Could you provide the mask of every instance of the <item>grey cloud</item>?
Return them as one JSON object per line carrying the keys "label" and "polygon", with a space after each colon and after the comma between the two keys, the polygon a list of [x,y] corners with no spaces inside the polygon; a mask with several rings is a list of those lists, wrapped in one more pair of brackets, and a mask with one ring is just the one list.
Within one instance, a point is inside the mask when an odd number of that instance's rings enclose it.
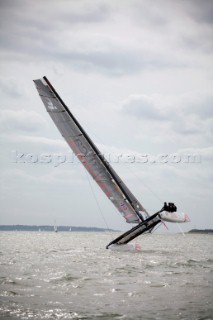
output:
{"label": "grey cloud", "polygon": [[8,0],[1,0],[0,5],[1,10],[8,8],[10,9],[14,8],[18,8],[22,7],[21,8],[25,6],[26,2],[27,1],[23,1],[17,0],[18,1]]}
{"label": "grey cloud", "polygon": [[2,78],[1,80],[0,78],[0,91],[6,95],[11,97],[12,98],[16,99],[21,97],[25,94],[25,90],[23,86],[22,88],[20,85],[20,81],[19,83],[15,78],[11,78],[7,79],[6,78]]}
{"label": "grey cloud", "polygon": [[[137,25],[150,28],[150,27],[159,28],[167,26],[170,20],[170,16],[165,14],[165,7],[163,11],[162,9],[162,5],[163,5],[162,1],[161,1],[156,2],[154,6],[150,4],[150,3],[146,1],[142,1],[138,0],[140,1],[134,1],[134,4],[130,11],[130,16],[132,19],[133,23],[136,23]],[[167,3],[167,10],[169,6],[169,3]],[[163,2],[166,3],[166,1]]]}
{"label": "grey cloud", "polygon": [[[186,49],[198,52],[203,52],[210,53],[213,49],[213,32],[212,28],[213,18],[213,2],[208,0],[206,2],[193,0],[179,2],[175,1],[159,0],[153,7],[150,3],[142,1],[135,1],[135,8],[138,10],[132,10],[133,22],[142,27],[147,29],[147,31],[156,30],[156,34],[158,34],[160,30],[168,35],[168,43],[174,48],[178,47],[178,50]],[[169,28],[171,32],[170,34]]]}
{"label": "grey cloud", "polygon": [[182,11],[189,16],[187,17],[192,19],[191,28],[186,28],[184,33],[180,36],[180,45],[185,46],[189,49],[194,50],[198,53],[199,51],[208,53],[212,52],[213,48],[213,31],[212,27],[213,19],[213,2],[208,0],[204,2],[200,0],[194,1],[186,1],[182,3]]}
{"label": "grey cloud", "polygon": [[204,127],[198,124],[193,122],[192,120],[182,116],[177,119],[172,121],[172,126],[173,130],[182,135],[195,135],[200,134],[204,132]]}
{"label": "grey cloud", "polygon": [[203,95],[198,96],[197,99],[195,97],[195,101],[191,102],[189,102],[189,104],[186,108],[186,112],[191,114],[195,114],[196,115],[202,119],[208,119],[213,118],[213,96],[207,95],[208,94]]}
{"label": "grey cloud", "polygon": [[150,97],[142,95],[134,95],[130,97],[123,103],[122,108],[122,110],[126,113],[130,114],[138,118],[142,118],[151,120],[164,121],[169,119],[169,117],[158,108],[157,109],[154,100]]}
{"label": "grey cloud", "polygon": [[116,75],[131,74],[136,73],[140,70],[147,67],[147,63],[143,60],[142,56],[139,60],[139,54],[134,53],[127,50],[125,51],[114,51],[114,49],[107,51],[103,52],[99,51],[79,52],[75,52],[59,53],[58,56],[60,56],[67,61],[72,68],[80,70],[86,72],[90,71],[91,72],[102,72],[109,75]]}
{"label": "grey cloud", "polygon": [[109,7],[104,4],[99,4],[95,6],[91,6],[91,2],[90,5],[85,6],[83,11],[73,12],[73,9],[70,7],[67,12],[62,15],[62,18],[64,18],[64,20],[70,24],[87,23],[93,23],[102,22],[106,20],[110,17],[110,11]]}
{"label": "grey cloud", "polygon": [[20,111],[7,110],[3,110],[1,111],[0,112],[0,116],[1,130],[5,133],[13,132],[14,130],[20,132],[20,131],[29,133],[39,131],[44,128],[48,126],[46,122],[38,113],[31,111],[20,110]]}
{"label": "grey cloud", "polygon": [[[1,6],[0,17],[0,25],[1,53],[4,58],[9,58],[10,54],[14,59],[25,59],[29,56],[39,57],[37,55],[50,57],[52,52],[57,51],[57,43],[60,42],[62,32],[68,32],[70,28],[74,34],[80,33],[78,29],[73,29],[76,25],[84,23],[88,25],[92,23],[100,23],[108,18],[110,10],[105,4],[94,3],[89,5],[86,2],[85,6],[79,2],[70,2],[64,1],[63,5],[57,1],[51,1],[31,3],[24,1],[10,2],[6,2]],[[69,37],[65,36],[65,41],[69,41]],[[49,5],[51,5],[51,9],[50,11]]]}
{"label": "grey cloud", "polygon": [[136,40],[133,47],[123,38],[122,43],[118,43],[119,37],[112,37],[115,35],[107,33],[100,34],[92,30],[86,34],[86,44],[83,43],[84,39],[82,29],[77,25],[85,22],[85,27],[93,22],[99,23],[111,17],[112,7],[97,2],[88,8],[82,5],[64,2],[64,6],[59,6],[57,1],[50,11],[47,4],[51,2],[37,2],[33,4],[28,2],[23,1],[27,7],[22,10],[18,7],[12,7],[8,6],[1,12],[1,19],[2,27],[0,32],[1,38],[1,52],[2,60],[6,60],[11,59],[23,61],[35,61],[46,60],[59,61],[67,64],[70,68],[84,72],[88,72],[103,73],[107,75],[115,75],[132,74],[137,73],[144,69],[160,68],[174,68],[184,66],[184,64],[179,57],[169,56],[162,52],[156,54],[155,47],[147,48]]}
{"label": "grey cloud", "polygon": [[194,20],[195,20],[202,23],[212,24],[213,22],[213,4],[212,0],[204,0],[206,1],[198,0],[192,0],[190,1],[184,1],[182,6]]}
{"label": "grey cloud", "polygon": [[108,48],[100,50],[93,50],[89,48],[81,50],[73,48],[65,49],[67,48],[59,48],[55,39],[51,39],[46,33],[42,39],[42,37],[38,40],[34,40],[31,38],[17,38],[6,39],[3,43],[5,47],[2,53],[6,59],[10,58],[22,61],[31,60],[33,56],[34,61],[39,61],[40,59],[48,61],[59,61],[64,63],[71,68],[77,70],[84,72],[88,72],[103,73],[109,75],[120,75],[137,73],[145,69],[154,69],[177,68],[183,66],[183,64],[176,60],[168,59],[165,57],[150,52],[149,54],[139,50],[134,51],[128,48],[113,48],[113,44],[108,46]]}
{"label": "grey cloud", "polygon": [[[206,138],[212,140],[212,134],[211,130],[213,114],[213,97],[209,95],[205,94],[195,94],[194,96],[186,97],[179,100],[179,106],[180,104],[178,117],[176,119],[172,119],[173,121],[173,127],[175,131],[183,135],[198,134],[206,135]],[[178,108],[178,106],[175,107]]]}
{"label": "grey cloud", "polygon": [[76,24],[83,23],[87,24],[94,23],[100,23],[106,20],[110,17],[110,7],[103,3],[94,2],[89,4],[86,2],[66,1],[62,4],[57,1],[37,1],[33,3],[22,0],[23,1],[10,2],[6,2],[2,5],[0,14],[1,20],[0,25],[8,30],[16,32],[16,28],[27,27],[31,30],[38,30],[47,32],[61,30],[66,27],[72,27]]}
{"label": "grey cloud", "polygon": [[201,162],[203,163],[207,163],[207,161],[210,165],[213,161],[213,147],[207,147],[203,148],[187,148],[179,150],[178,153],[183,154],[196,154],[201,156]]}
{"label": "grey cloud", "polygon": [[213,34],[211,30],[208,35],[207,31],[203,31],[199,36],[196,34],[192,35],[186,34],[181,37],[179,41],[180,45],[183,46],[184,46],[190,50],[194,50],[196,52],[202,52],[207,53],[207,54],[212,52],[213,48]]}
{"label": "grey cloud", "polygon": [[68,59],[66,60],[70,62],[70,66],[80,70],[85,71],[102,72],[109,75],[117,75],[134,74],[146,69],[165,69],[173,67],[174,68],[180,67],[182,64],[177,61],[166,60],[166,58],[158,56],[150,52],[149,55],[144,53],[140,51],[133,51],[126,48],[119,50],[115,50],[109,47],[109,49],[104,52],[99,51],[81,52],[71,52],[66,54],[62,53],[62,57]]}
{"label": "grey cloud", "polygon": [[211,124],[210,120],[213,116],[213,106],[212,108],[213,101],[212,97],[204,95],[198,95],[181,97],[178,100],[174,98],[170,97],[169,102],[167,96],[156,96],[134,95],[127,98],[122,104],[122,111],[142,121],[154,121],[160,123],[165,122],[170,125],[170,128],[175,132],[181,135],[201,135],[206,134],[210,139],[211,133]]}

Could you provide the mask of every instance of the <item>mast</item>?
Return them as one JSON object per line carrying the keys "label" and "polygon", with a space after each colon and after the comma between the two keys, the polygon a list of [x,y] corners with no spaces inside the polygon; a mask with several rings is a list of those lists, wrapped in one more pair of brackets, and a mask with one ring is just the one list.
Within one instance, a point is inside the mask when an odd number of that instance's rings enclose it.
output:
{"label": "mast", "polygon": [[88,142],[92,147],[96,153],[98,157],[102,163],[107,169],[112,177],[118,185],[121,190],[125,196],[126,199],[123,200],[128,200],[128,201],[134,210],[138,217],[140,221],[144,221],[144,219],[142,215],[136,210],[132,201],[128,194],[123,187],[122,182],[121,184],[118,178],[119,178],[104,157],[100,152],[96,146],[85,131],[77,120],[70,111],[55,89],[46,77],[45,75],[43,78],[54,93],[57,98],[61,103],[65,109],[76,125],[80,130],[81,131]]}

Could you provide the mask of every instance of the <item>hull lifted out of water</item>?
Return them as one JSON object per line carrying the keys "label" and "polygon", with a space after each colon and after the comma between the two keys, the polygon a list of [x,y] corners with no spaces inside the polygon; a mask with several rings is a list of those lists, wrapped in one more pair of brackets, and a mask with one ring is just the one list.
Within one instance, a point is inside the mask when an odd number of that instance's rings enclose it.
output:
{"label": "hull lifted out of water", "polygon": [[161,220],[159,217],[158,213],[155,214],[149,217],[144,221],[140,223],[136,226],[126,232],[120,236],[109,243],[106,247],[108,249],[112,244],[116,244],[121,245],[126,244],[140,235],[147,232],[151,231],[157,224],[161,222]]}
{"label": "hull lifted out of water", "polygon": [[155,226],[163,220],[171,222],[184,222],[189,221],[188,216],[177,212],[176,207],[173,203],[165,204],[163,208],[155,214],[150,216],[149,214],[143,206],[133,194],[107,161],[102,154],[70,111],[49,81],[45,76],[41,79],[34,80],[35,85],[47,111],[62,135],[68,144],[82,164],[99,186],[108,198],[125,219],[127,223],[133,223],[137,225],[108,244],[107,249],[110,245],[115,244],[121,245],[127,243],[143,233],[152,232]]}

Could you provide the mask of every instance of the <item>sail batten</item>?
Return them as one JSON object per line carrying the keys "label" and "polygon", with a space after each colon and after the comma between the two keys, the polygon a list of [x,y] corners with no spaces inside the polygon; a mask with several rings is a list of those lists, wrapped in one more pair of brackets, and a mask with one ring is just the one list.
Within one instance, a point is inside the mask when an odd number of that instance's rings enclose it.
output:
{"label": "sail batten", "polygon": [[110,200],[126,220],[129,223],[138,223],[144,220],[144,219],[140,212],[147,212],[141,204],[131,192],[122,180],[107,161],[73,115],[45,76],[43,79],[34,80],[35,85],[48,113],[64,138],[79,160],[95,181]]}

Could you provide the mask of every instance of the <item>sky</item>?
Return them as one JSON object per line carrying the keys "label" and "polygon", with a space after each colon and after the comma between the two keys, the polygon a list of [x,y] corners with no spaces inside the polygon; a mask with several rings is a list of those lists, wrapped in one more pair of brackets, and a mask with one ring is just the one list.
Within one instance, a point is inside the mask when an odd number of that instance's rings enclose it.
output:
{"label": "sky", "polygon": [[[106,227],[125,231],[130,227],[78,162],[74,158],[71,151],[46,112],[32,81],[45,75],[53,85],[72,112],[102,152],[108,156],[113,167],[150,214],[160,210],[164,201],[175,203],[179,211],[188,213],[192,222],[180,225],[183,232],[195,228],[213,228],[213,195],[212,188],[213,174],[212,170],[213,150],[212,142],[213,124],[213,2],[207,0],[179,1],[169,0],[148,1],[142,0],[106,1],[70,0],[52,1],[0,0],[0,92],[1,186],[1,205],[0,224],[53,224],[64,225]],[[168,224],[169,232],[180,232],[177,225]]]}

